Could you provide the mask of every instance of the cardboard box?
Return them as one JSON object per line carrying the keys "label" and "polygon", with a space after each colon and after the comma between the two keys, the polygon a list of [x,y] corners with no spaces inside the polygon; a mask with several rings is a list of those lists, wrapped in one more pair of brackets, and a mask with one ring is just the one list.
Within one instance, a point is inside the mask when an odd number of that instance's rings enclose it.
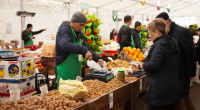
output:
{"label": "cardboard box", "polygon": [[[32,92],[34,93],[31,93],[27,95],[20,97],[20,99],[23,99],[31,97],[35,95],[36,93],[37,92]],[[10,99],[10,97],[7,97],[3,96],[5,97],[0,97],[0,102],[12,101]]]}
{"label": "cardboard box", "polygon": [[6,79],[18,79],[27,78],[34,75],[35,73],[35,65],[34,58],[30,58],[22,57],[17,60],[19,61],[1,61],[0,64],[0,80],[1,78]]}
{"label": "cardboard box", "polygon": [[11,90],[20,89],[20,97],[25,96],[31,93],[35,92],[35,76],[31,76],[31,77],[23,79],[0,79],[0,94],[1,94],[0,96],[10,97],[10,93],[9,91]]}

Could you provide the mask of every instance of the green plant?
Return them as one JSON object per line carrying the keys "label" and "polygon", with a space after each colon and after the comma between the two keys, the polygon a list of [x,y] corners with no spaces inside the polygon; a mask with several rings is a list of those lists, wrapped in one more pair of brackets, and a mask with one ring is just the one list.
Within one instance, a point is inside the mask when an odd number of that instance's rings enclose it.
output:
{"label": "green plant", "polygon": [[[98,28],[100,24],[101,25],[103,23],[99,22],[102,20],[98,18],[95,16],[95,14],[91,15],[88,15],[87,18],[87,24],[85,26],[84,30],[81,31],[84,33],[84,36],[87,44],[93,52],[97,54],[102,52],[101,48],[100,50],[99,47],[100,46],[103,44],[101,41],[100,29]],[[83,65],[87,63],[87,60],[85,59],[83,59],[83,63],[82,63]]]}
{"label": "green plant", "polygon": [[143,48],[145,48],[147,45],[147,36],[148,34],[145,29],[143,25],[142,24],[142,28],[140,32],[141,35]]}

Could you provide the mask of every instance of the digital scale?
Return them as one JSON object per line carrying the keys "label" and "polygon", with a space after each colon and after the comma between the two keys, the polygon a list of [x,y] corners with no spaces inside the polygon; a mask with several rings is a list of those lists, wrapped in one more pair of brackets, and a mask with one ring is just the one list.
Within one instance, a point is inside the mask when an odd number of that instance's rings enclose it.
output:
{"label": "digital scale", "polygon": [[13,51],[0,51],[0,59],[3,60],[17,60],[18,58],[19,57],[17,53]]}
{"label": "digital scale", "polygon": [[107,73],[103,72],[92,72],[88,74],[90,75],[87,75],[84,79],[83,77],[82,81],[89,80],[97,80],[102,81],[107,83],[108,82],[112,79],[114,78],[114,74],[112,74],[112,71],[108,71]]}

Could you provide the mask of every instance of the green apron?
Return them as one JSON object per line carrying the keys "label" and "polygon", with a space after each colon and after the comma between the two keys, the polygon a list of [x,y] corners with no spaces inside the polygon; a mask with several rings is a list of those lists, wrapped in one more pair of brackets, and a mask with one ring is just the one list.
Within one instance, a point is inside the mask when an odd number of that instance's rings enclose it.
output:
{"label": "green apron", "polygon": [[141,46],[141,50],[143,50],[142,38],[140,33],[139,33]]}
{"label": "green apron", "polygon": [[[59,82],[61,77],[64,80],[69,80],[67,79],[75,80],[77,76],[81,76],[81,68],[82,62],[80,61],[78,61],[78,54],[74,54],[70,53],[66,60],[62,63],[58,65],[57,66],[57,88],[59,88]],[[82,43],[80,39],[80,37],[78,41],[79,42],[75,42],[75,36],[77,39],[77,36],[73,28],[71,26],[71,30],[73,35],[73,43],[77,45],[82,45]]]}
{"label": "green apron", "polygon": [[[135,48],[134,39],[133,41],[133,36],[131,34],[131,44],[132,42],[131,48]],[[125,23],[124,26],[128,28],[129,29],[130,29]],[[127,46],[120,46],[123,47],[129,47]]]}
{"label": "green apron", "polygon": [[[33,40],[31,39],[29,39],[27,43],[24,44],[24,48],[25,47],[28,45],[33,45]],[[32,33],[28,32],[28,30],[25,31],[27,32],[29,37],[33,37]]]}

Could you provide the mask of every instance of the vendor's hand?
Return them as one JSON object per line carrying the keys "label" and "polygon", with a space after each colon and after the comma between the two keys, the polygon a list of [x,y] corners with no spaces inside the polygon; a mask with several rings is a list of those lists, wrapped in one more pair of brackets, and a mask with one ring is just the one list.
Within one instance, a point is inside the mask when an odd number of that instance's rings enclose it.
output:
{"label": "vendor's hand", "polygon": [[101,59],[99,59],[98,62],[100,66],[103,66],[104,65],[104,61]]}
{"label": "vendor's hand", "polygon": [[34,37],[30,37],[31,41]]}
{"label": "vendor's hand", "polygon": [[46,28],[42,30],[45,31],[46,31],[46,29]]}
{"label": "vendor's hand", "polygon": [[137,66],[138,69],[143,69],[143,62],[140,62]]}
{"label": "vendor's hand", "polygon": [[89,61],[93,59],[93,56],[92,55],[88,50],[86,54],[85,53],[85,58],[89,60]]}
{"label": "vendor's hand", "polygon": [[189,79],[193,79],[195,77],[189,77]]}

